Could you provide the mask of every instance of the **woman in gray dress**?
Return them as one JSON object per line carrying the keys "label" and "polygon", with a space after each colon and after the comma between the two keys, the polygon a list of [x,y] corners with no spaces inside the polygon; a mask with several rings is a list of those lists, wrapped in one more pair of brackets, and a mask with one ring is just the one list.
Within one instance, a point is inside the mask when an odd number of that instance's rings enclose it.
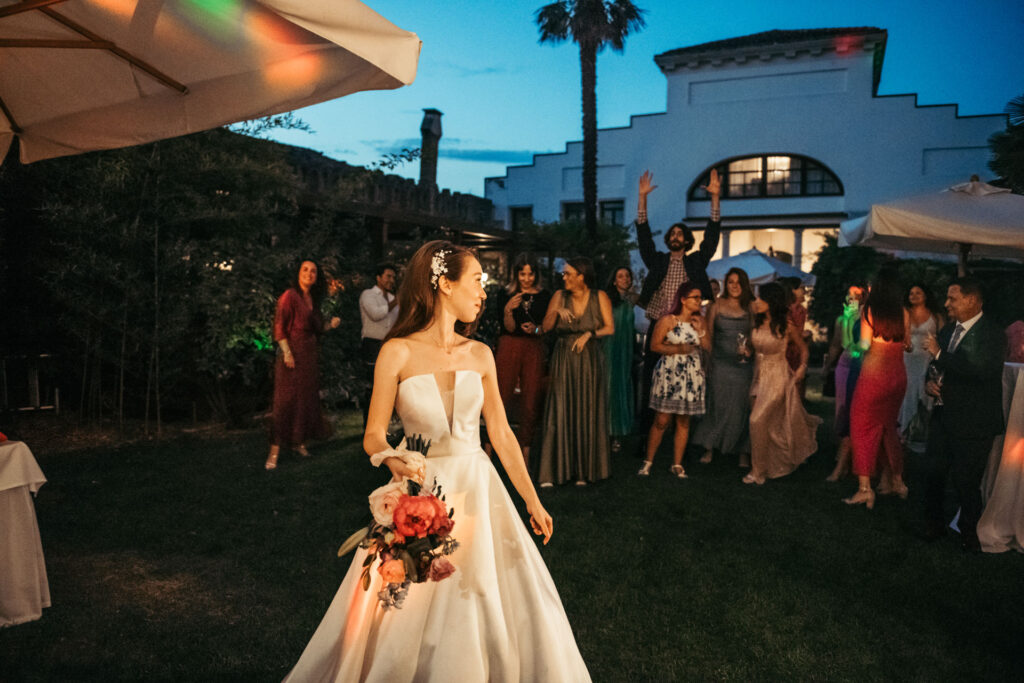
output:
{"label": "woman in gray dress", "polygon": [[604,355],[597,338],[614,334],[612,306],[608,294],[596,288],[596,278],[592,262],[583,256],[567,259],[563,274],[565,287],[553,296],[542,324],[544,332],[554,331],[558,337],[549,364],[549,383],[545,406],[543,444],[538,478],[543,488],[573,480],[579,485],[609,477],[608,388]]}
{"label": "woman in gray dress", "polygon": [[706,449],[700,463],[711,463],[715,449],[721,453],[738,454],[740,466],[750,467],[749,421],[750,409],[749,392],[752,379],[752,364],[749,360],[752,322],[751,305],[754,299],[747,274],[741,268],[731,268],[725,278],[725,290],[708,311],[708,326],[711,336],[711,356],[708,373],[708,389],[707,412],[696,428],[693,438],[694,442]]}

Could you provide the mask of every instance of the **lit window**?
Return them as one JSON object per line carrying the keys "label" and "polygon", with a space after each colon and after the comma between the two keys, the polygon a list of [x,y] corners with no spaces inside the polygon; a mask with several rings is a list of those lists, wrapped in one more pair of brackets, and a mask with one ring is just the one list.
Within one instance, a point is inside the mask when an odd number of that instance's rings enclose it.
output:
{"label": "lit window", "polygon": [[[727,160],[715,165],[721,180],[721,197],[725,199],[794,197],[799,196],[834,196],[843,194],[842,186],[837,177],[821,164],[808,158],[794,155],[766,155]],[[691,201],[708,200],[708,194],[702,188],[709,180],[710,168],[691,186],[688,196]]]}

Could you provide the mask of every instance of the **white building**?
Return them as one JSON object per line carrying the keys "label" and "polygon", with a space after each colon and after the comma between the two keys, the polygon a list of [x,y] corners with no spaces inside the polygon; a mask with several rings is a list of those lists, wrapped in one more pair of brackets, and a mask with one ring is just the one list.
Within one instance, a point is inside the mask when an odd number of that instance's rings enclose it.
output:
{"label": "white building", "polygon": [[[918,106],[915,95],[877,96],[888,32],[875,27],[772,31],[673,50],[654,57],[667,81],[667,112],[633,117],[629,126],[598,131],[598,191],[601,217],[626,224],[635,217],[637,179],[648,168],[659,188],[649,196],[649,221],[657,233],[680,219],[699,231],[706,221],[710,206],[700,187],[711,168],[718,168],[723,180],[723,235],[716,258],[736,254],[753,247],[774,253],[806,271],[823,243],[822,231],[837,229],[841,220],[866,213],[873,203],[935,190],[965,180],[975,173],[990,179],[988,137],[1006,126],[1005,115],[959,116],[955,105]],[[535,155],[532,165],[508,167],[506,176],[486,179],[485,194],[495,205],[495,218],[512,230],[520,220],[550,222],[582,215],[582,143],[570,142],[563,153]]]}

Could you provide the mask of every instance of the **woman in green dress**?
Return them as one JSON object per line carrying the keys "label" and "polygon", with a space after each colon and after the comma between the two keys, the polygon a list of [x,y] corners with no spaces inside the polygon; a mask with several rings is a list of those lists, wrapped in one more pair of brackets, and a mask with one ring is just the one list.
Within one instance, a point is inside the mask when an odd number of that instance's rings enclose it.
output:
{"label": "woman in green dress", "polygon": [[621,447],[620,439],[632,433],[634,414],[634,397],[632,371],[634,359],[635,335],[634,298],[632,294],[633,278],[630,268],[618,267],[605,290],[611,302],[615,332],[603,340],[608,367],[609,393],[610,435],[612,439],[612,451],[617,452]]}
{"label": "woman in green dress", "polygon": [[567,260],[562,274],[565,287],[553,296],[542,324],[544,332],[554,331],[557,337],[549,366],[549,384],[545,407],[543,445],[538,478],[542,488],[573,480],[579,485],[606,478],[610,475],[609,456],[607,382],[604,355],[596,338],[614,334],[611,302],[607,294],[596,288],[594,268],[589,258],[575,257]]}

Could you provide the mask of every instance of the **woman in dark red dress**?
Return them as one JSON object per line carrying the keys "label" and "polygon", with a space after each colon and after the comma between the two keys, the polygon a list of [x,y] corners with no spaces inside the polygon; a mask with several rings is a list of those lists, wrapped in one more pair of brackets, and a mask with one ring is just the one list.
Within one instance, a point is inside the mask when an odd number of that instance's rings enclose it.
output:
{"label": "woman in dark red dress", "polygon": [[897,421],[907,382],[903,359],[910,313],[903,307],[903,290],[895,268],[883,267],[868,295],[861,319],[860,346],[868,350],[863,360],[850,408],[850,433],[853,456],[853,469],[859,480],[859,487],[856,494],[844,501],[848,504],[864,504],[870,509],[874,507],[875,493],[871,486],[871,478],[875,472],[880,453],[892,474],[893,492],[905,498],[908,492],[902,479],[903,457]]}
{"label": "woman in dark red dress", "polygon": [[305,445],[306,439],[318,436],[322,430],[319,390],[319,368],[318,357],[319,337],[324,331],[338,327],[340,319],[335,317],[325,324],[319,309],[327,290],[324,281],[320,278],[318,265],[309,259],[301,262],[292,284],[277,300],[273,334],[279,350],[275,366],[273,408],[273,430],[270,450],[264,469],[271,470],[276,468],[281,445],[292,446],[303,458],[309,455]]}
{"label": "woman in dark red dress", "polygon": [[502,331],[497,344],[496,361],[499,392],[506,409],[514,404],[515,388],[519,388],[519,414],[517,438],[528,468],[536,422],[544,401],[545,351],[541,325],[552,295],[539,286],[539,272],[533,259],[522,255],[512,268],[512,281],[507,289],[499,295],[499,305],[502,309]]}

